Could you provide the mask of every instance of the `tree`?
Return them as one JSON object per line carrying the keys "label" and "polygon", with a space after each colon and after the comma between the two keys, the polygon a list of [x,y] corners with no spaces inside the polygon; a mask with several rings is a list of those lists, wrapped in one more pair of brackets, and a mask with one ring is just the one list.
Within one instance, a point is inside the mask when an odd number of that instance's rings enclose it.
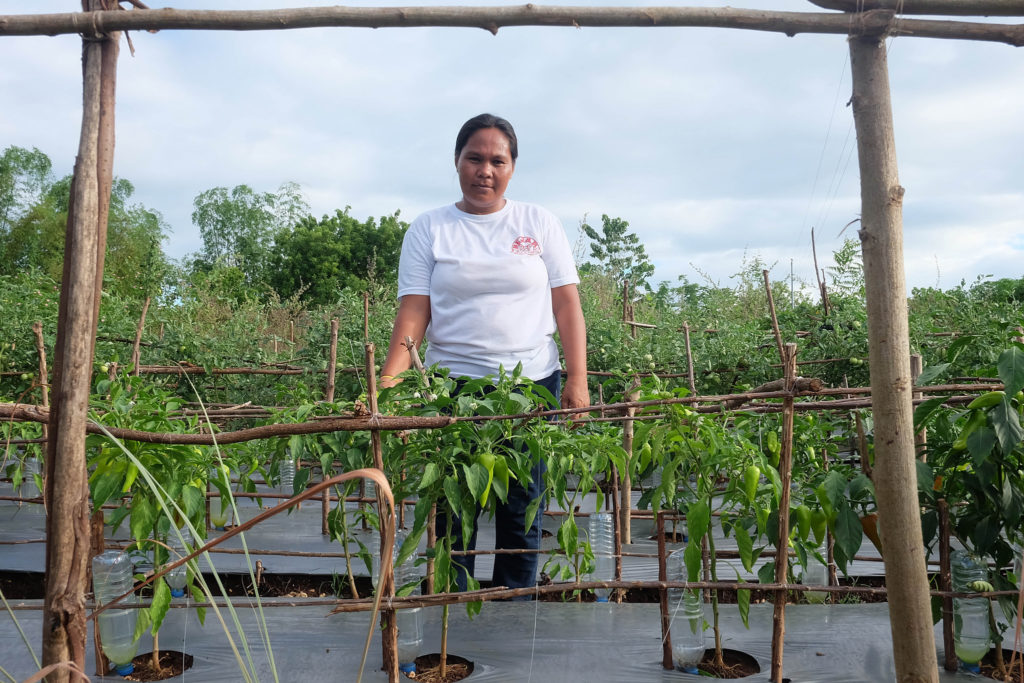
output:
{"label": "tree", "polygon": [[318,221],[310,215],[293,228],[280,230],[275,238],[269,282],[283,299],[298,295],[310,304],[326,304],[336,301],[341,290],[347,287],[364,290],[370,282],[387,282],[396,279],[402,240],[408,225],[398,219],[399,213],[381,217],[378,222],[371,217],[361,222],[349,214],[350,206]]}
{"label": "tree", "polygon": [[635,233],[627,232],[629,226],[628,222],[620,218],[611,218],[605,214],[602,218],[602,228],[600,233],[587,223],[582,223],[581,228],[590,241],[590,257],[596,260],[599,270],[614,279],[617,285],[622,286],[623,281],[629,280],[636,292],[642,288],[647,291],[651,291],[648,280],[654,273],[654,266],[650,263],[643,244]]}
{"label": "tree", "polygon": [[301,194],[299,186],[293,183],[284,183],[276,193],[258,193],[246,185],[239,185],[230,190],[224,187],[212,188],[195,197],[192,221],[199,228],[203,241],[203,250],[195,265],[197,269],[209,270],[218,267],[237,267],[244,275],[248,285],[256,286],[264,283],[271,245],[276,232],[294,223],[300,216],[308,215],[308,206]]}
{"label": "tree", "polygon": [[52,163],[46,155],[36,148],[30,150],[10,145],[0,156],[0,240],[9,233],[13,224],[38,202],[44,192],[49,186],[51,177]]}

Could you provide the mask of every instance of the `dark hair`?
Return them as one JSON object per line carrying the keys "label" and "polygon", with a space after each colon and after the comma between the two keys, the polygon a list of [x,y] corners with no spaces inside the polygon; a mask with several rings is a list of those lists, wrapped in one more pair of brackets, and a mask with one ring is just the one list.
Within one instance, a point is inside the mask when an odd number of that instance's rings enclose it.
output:
{"label": "dark hair", "polygon": [[473,134],[481,129],[495,128],[504,134],[508,138],[512,162],[516,161],[518,154],[517,137],[511,124],[506,119],[487,113],[476,116],[465,122],[457,135],[455,147],[455,158],[457,159]]}

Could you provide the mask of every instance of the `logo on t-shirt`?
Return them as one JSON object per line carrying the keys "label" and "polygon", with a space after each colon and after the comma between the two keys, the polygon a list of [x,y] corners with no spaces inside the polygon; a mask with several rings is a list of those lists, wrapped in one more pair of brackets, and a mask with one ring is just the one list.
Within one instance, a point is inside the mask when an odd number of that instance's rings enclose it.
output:
{"label": "logo on t-shirt", "polygon": [[541,252],[540,244],[534,238],[526,236],[519,236],[513,243],[511,249],[511,253],[517,255],[539,255]]}

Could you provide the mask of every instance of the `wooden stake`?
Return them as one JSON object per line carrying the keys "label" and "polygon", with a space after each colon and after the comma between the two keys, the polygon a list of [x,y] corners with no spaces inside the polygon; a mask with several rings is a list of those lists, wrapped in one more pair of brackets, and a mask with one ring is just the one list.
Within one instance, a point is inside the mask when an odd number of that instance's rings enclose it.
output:
{"label": "wooden stake", "polygon": [[694,368],[691,348],[690,329],[688,322],[684,322],[683,329],[684,333],[687,363],[687,376],[691,395],[696,395]]}
{"label": "wooden stake", "polygon": [[[789,527],[790,489],[792,467],[793,427],[795,410],[793,397],[789,396],[782,401],[784,405],[780,454],[779,473],[781,480],[781,496],[779,504],[778,537],[775,565],[775,582],[785,585],[788,581],[788,549]],[[771,678],[772,683],[783,683],[783,657],[785,626],[785,607],[788,596],[788,590],[779,590],[774,596]],[[784,367],[787,390],[791,390],[796,376],[796,344],[789,343],[784,346]]]}
{"label": "wooden stake", "polygon": [[918,499],[913,433],[912,381],[907,350],[910,346],[906,305],[901,209],[904,191],[898,182],[884,31],[850,38],[853,90],[852,105],[857,136],[862,202],[861,238],[866,285],[872,401],[875,430],[875,486],[881,534],[887,549],[885,559],[896,680],[917,683],[938,683],[938,671]]}
{"label": "wooden stake", "polygon": [[[952,590],[950,547],[950,523],[948,505],[945,499],[938,499],[937,506],[939,521],[939,590],[948,591]],[[952,597],[945,594],[942,598],[942,608],[944,663],[944,670],[956,672],[960,665],[955,652],[953,601]]]}
{"label": "wooden stake", "polygon": [[[914,439],[915,445],[915,451],[922,462],[927,462],[927,430],[923,428],[915,433]],[[922,356],[919,354],[911,354],[910,359],[911,375],[913,379],[913,383],[915,386],[923,370]],[[913,399],[919,399],[923,398],[923,392],[915,390],[912,394]]]}
{"label": "wooden stake", "polygon": [[[71,662],[84,671],[87,633],[84,602],[89,558],[89,524],[90,512],[85,453],[85,435],[102,274],[102,254],[105,247],[106,219],[112,170],[114,91],[118,33],[103,36],[83,35],[83,109],[80,143],[71,187],[54,364],[54,400],[50,415],[50,438],[47,444],[45,498],[50,504],[46,520],[46,586],[42,624],[42,667]],[[71,680],[70,670],[59,668],[48,676],[49,683],[66,683]],[[105,9],[99,0],[87,0],[82,7],[87,10]]]}
{"label": "wooden stake", "polygon": [[762,271],[766,292],[767,300],[773,331],[781,361],[785,365],[785,354],[783,348],[783,343],[778,323],[775,306],[770,284],[769,271],[766,269]]}
{"label": "wooden stake", "polygon": [[[669,611],[667,588],[659,588],[662,640],[662,663],[663,669],[670,670],[674,669],[671,641],[670,628],[671,621]],[[665,531],[664,512],[659,510],[655,512],[656,520],[656,529],[658,548],[658,581],[667,581],[667,565]]]}
{"label": "wooden stake", "polygon": [[132,352],[132,361],[133,367],[132,374],[139,377],[139,370],[141,363],[141,340],[146,317],[151,299],[147,296],[144,302],[139,321],[137,325],[136,334]]}
{"label": "wooden stake", "polygon": [[330,338],[329,355],[327,373],[327,385],[325,395],[326,402],[330,403],[334,401],[335,393],[336,374],[337,352],[339,322],[337,318],[331,319],[330,330]]}
{"label": "wooden stake", "polygon": [[[619,516],[620,537],[623,544],[631,544],[631,519],[630,515],[632,503],[631,497],[632,491],[631,477],[628,470],[619,473],[621,482]],[[623,424],[623,446],[628,458],[632,460],[634,433],[634,422],[631,418],[635,413],[635,408],[626,408],[627,419]],[[639,380],[634,376],[632,386],[627,390],[626,401],[638,401]]]}
{"label": "wooden stake", "polygon": [[[49,382],[45,347],[41,321],[36,321],[32,327],[36,342],[37,353],[39,359],[38,368],[39,380],[41,392],[41,405],[45,408],[49,408]],[[42,437],[45,443],[48,439],[48,433],[49,429],[47,424],[43,424],[42,429]],[[44,510],[48,509],[47,500],[45,497],[46,487],[44,480],[43,491],[43,500]],[[46,472],[45,462],[42,471],[42,475],[45,481]]]}

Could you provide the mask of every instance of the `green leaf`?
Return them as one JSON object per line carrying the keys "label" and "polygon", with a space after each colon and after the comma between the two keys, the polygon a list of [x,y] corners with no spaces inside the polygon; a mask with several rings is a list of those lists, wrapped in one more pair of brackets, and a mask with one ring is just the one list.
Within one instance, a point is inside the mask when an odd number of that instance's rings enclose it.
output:
{"label": "green leaf", "polygon": [[749,572],[752,570],[754,560],[753,549],[753,542],[746,528],[738,524],[734,528],[734,532],[741,561],[745,570]]}
{"label": "green leaf", "polygon": [[843,505],[838,511],[833,530],[837,546],[843,549],[844,556],[851,560],[860,548],[863,538],[863,528],[856,512],[847,505]]}
{"label": "green leaf", "polygon": [[152,501],[147,496],[137,494],[132,501],[129,525],[133,540],[140,540],[149,538],[154,526],[156,515]]}
{"label": "green leaf", "polygon": [[528,529],[532,527],[535,518],[538,512],[542,499],[538,498],[531,501],[526,508],[525,519],[525,528]]}
{"label": "green leaf", "polygon": [[194,518],[205,508],[205,492],[202,490],[190,484],[185,486],[182,491],[182,497],[184,504],[184,510],[187,517]]}
{"label": "green leaf", "polygon": [[[192,583],[189,587],[192,596],[195,601],[201,603],[206,601],[206,596],[202,589],[199,585]],[[205,625],[206,607],[196,607],[196,613],[201,625]]]}
{"label": "green leaf", "polygon": [[428,462],[424,469],[423,475],[417,489],[422,491],[430,486],[440,478],[440,470],[437,464],[433,462]]}
{"label": "green leaf", "polygon": [[1001,448],[1004,454],[1010,454],[1024,438],[1024,430],[1020,423],[1019,415],[1013,405],[1011,396],[1008,391],[1003,399],[990,413],[992,424]]}
{"label": "green leaf", "polygon": [[150,608],[145,608],[141,609],[137,609],[137,618],[135,628],[133,635],[133,641],[136,641],[149,629],[151,622]]}
{"label": "green leaf", "polygon": [[446,476],[443,482],[443,489],[448,502],[449,509],[456,513],[461,510],[461,504],[462,492],[455,476]]}
{"label": "green leaf", "polygon": [[288,446],[290,453],[290,457],[297,462],[301,459],[304,451],[304,436],[300,434],[290,435]]}
{"label": "green leaf", "polygon": [[692,536],[684,551],[684,560],[687,570],[687,581],[694,582],[698,581],[702,567],[702,553],[700,543],[694,541]]}
{"label": "green leaf", "polygon": [[463,465],[463,469],[469,490],[474,499],[482,505],[486,502],[486,496],[488,489],[488,470],[478,463],[474,463],[472,466]]}
{"label": "green leaf", "polygon": [[691,545],[695,544],[699,546],[701,540],[708,531],[710,522],[710,507],[707,499],[703,498],[690,504],[687,508],[686,517],[687,525],[689,532]]}
{"label": "green leaf", "polygon": [[975,468],[980,467],[982,463],[986,461],[994,448],[996,441],[996,433],[991,429],[986,426],[981,426],[972,431],[967,440],[967,448]]}
{"label": "green leaf", "polygon": [[947,399],[947,396],[939,396],[927,400],[918,405],[914,412],[913,419],[915,431],[919,431],[933,414],[942,407]]}
{"label": "green leaf", "polygon": [[1013,397],[1019,391],[1024,389],[1024,351],[1012,346],[1001,354],[997,362],[997,368],[999,376],[1005,386],[1006,396]]}
{"label": "green leaf", "polygon": [[565,553],[567,557],[573,557],[576,553],[578,549],[578,530],[576,522],[573,516],[569,515],[564,519],[557,532],[557,539],[560,547]]}
{"label": "green leaf", "polygon": [[293,487],[292,496],[297,495],[305,490],[306,486],[311,474],[310,469],[297,467],[293,479]]}
{"label": "green leaf", "polygon": [[775,560],[770,560],[760,567],[757,573],[759,583],[764,584],[770,584],[775,582]]}
{"label": "green leaf", "polygon": [[494,466],[492,484],[493,489],[499,500],[503,503],[507,502],[509,478],[509,472],[507,463],[504,457],[496,457]]}
{"label": "green leaf", "polygon": [[171,600],[171,594],[170,589],[163,577],[159,577],[154,583],[153,595],[150,609],[152,621],[152,630],[154,633],[158,632],[168,611]]}
{"label": "green leaf", "polygon": [[[915,382],[918,386],[923,386],[929,384],[947,371],[951,364],[949,363],[943,363],[939,364],[926,366]],[[915,416],[915,424],[916,422],[916,414]]]}
{"label": "green leaf", "polygon": [[839,506],[840,501],[844,499],[847,482],[845,477],[840,471],[833,469],[827,474],[823,483],[826,495],[833,509]]}
{"label": "green leaf", "polygon": [[90,483],[92,489],[91,494],[92,499],[95,510],[99,510],[120,488],[120,477],[108,470],[105,474],[95,477]]}
{"label": "green leaf", "polygon": [[740,615],[744,625],[749,630],[749,615],[751,595],[751,591],[748,589],[739,589],[737,592],[737,603]]}

